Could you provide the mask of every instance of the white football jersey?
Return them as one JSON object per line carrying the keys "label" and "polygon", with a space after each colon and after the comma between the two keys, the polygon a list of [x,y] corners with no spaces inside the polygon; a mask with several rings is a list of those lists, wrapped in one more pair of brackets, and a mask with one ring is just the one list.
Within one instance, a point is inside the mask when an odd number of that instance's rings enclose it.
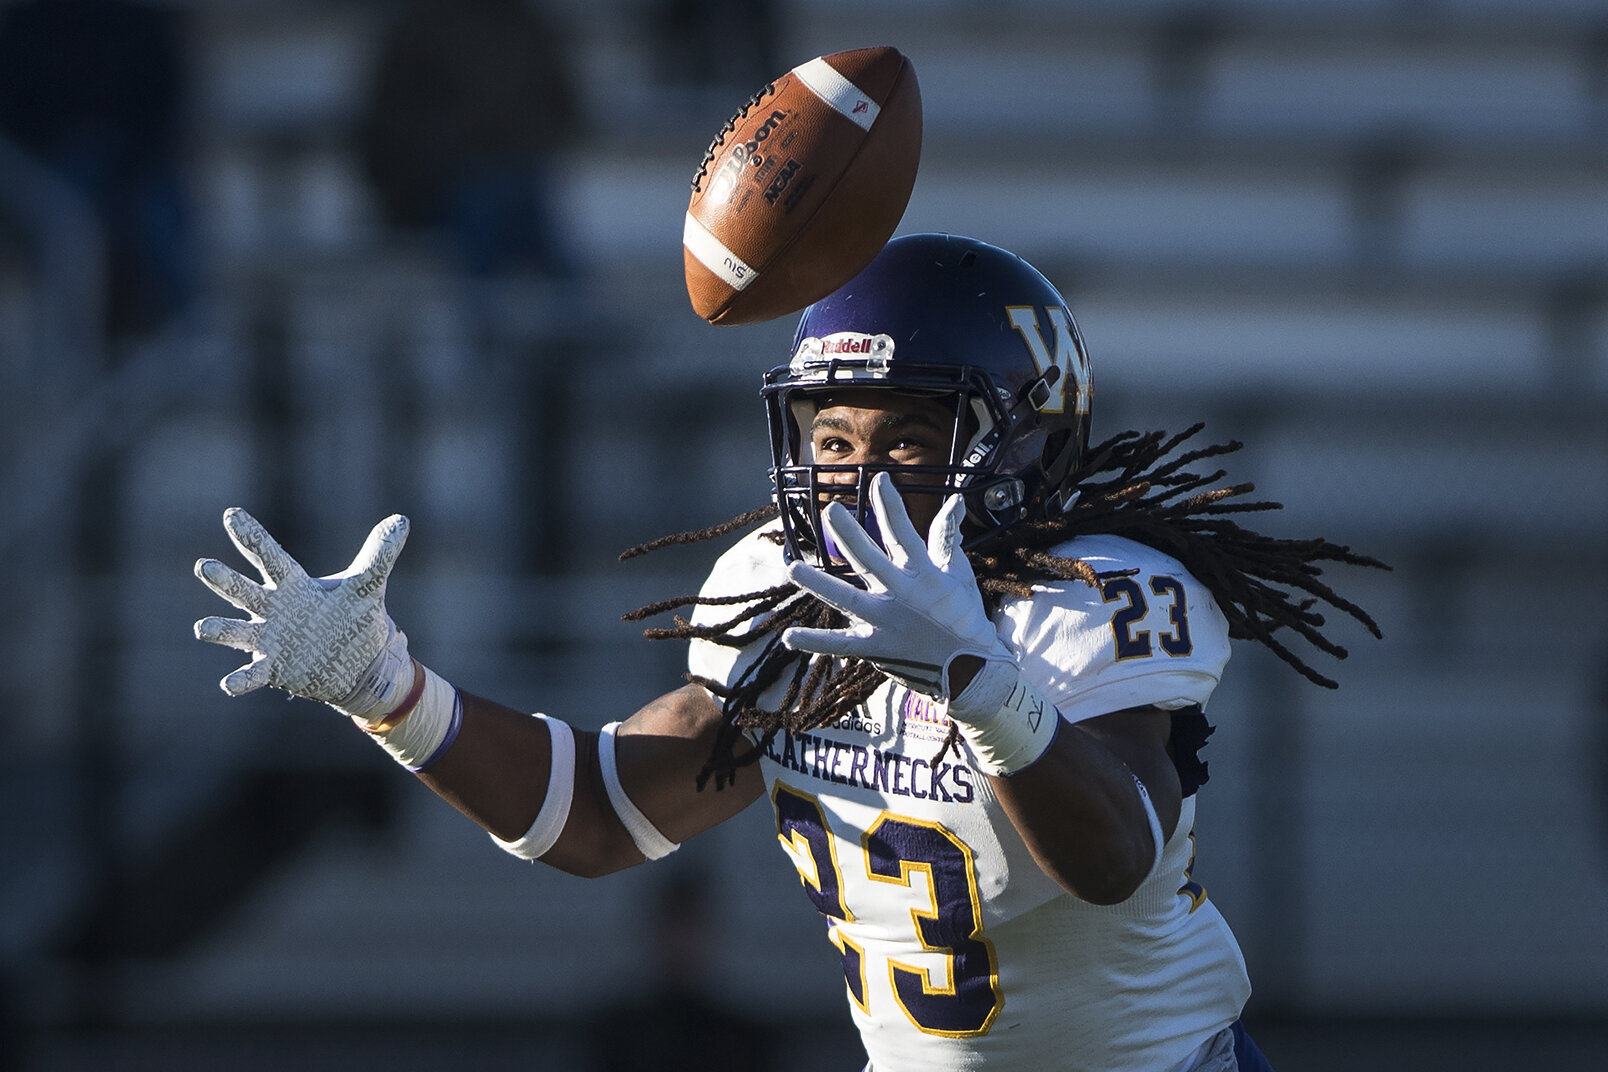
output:
{"label": "white football jersey", "polygon": [[[851,1009],[875,1072],[926,1072],[967,1069],[1074,1069],[1095,1072],[1154,1072],[1170,1068],[1238,1016],[1250,990],[1238,945],[1219,913],[1192,881],[1194,797],[1187,798],[1177,827],[1142,887],[1123,904],[1101,907],[1069,895],[1039,870],[965,748],[935,759],[949,731],[944,706],[888,680],[853,714],[817,731],[777,735],[761,761],[781,843],[800,873],[805,893],[827,920],[829,939],[840,952]],[[1106,576],[1100,589],[1075,581],[1038,585],[1032,599],[1010,601],[995,618],[999,631],[1027,674],[1070,722],[1134,706],[1206,704],[1230,653],[1226,622],[1209,593],[1172,558],[1124,538],[1090,535],[1059,546],[1053,553],[1081,559]],[[709,596],[754,592],[784,582],[781,548],[754,532],[721,557],[703,591]],[[757,653],[694,640],[689,657],[694,674],[733,682]],[[734,607],[699,608],[693,621],[709,625],[733,616]]]}

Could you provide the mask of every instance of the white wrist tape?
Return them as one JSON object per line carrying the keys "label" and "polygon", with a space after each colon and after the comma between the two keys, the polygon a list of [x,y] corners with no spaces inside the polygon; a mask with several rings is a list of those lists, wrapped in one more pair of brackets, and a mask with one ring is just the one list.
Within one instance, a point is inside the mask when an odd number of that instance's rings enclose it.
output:
{"label": "white wrist tape", "polygon": [[534,715],[547,725],[550,739],[551,762],[546,793],[541,807],[531,826],[519,840],[510,842],[492,836],[492,840],[505,851],[527,860],[534,860],[546,854],[557,841],[567,822],[574,794],[576,749],[572,730],[566,722],[538,713]]}
{"label": "white wrist tape", "polygon": [[338,700],[328,701],[336,710],[370,724],[384,721],[386,716],[403,704],[415,682],[414,661],[409,654],[406,636],[387,619],[389,632],[384,645],[354,685],[350,693]]}
{"label": "white wrist tape", "polygon": [[961,694],[949,703],[947,712],[974,754],[980,769],[989,774],[1008,775],[1029,766],[1049,748],[1061,719],[1055,707],[1021,673],[1016,664],[1002,660],[988,660]]}
{"label": "white wrist tape", "polygon": [[392,757],[409,770],[416,773],[426,770],[448,750],[456,739],[462,721],[462,705],[456,689],[428,668],[421,667],[424,677],[422,692],[415,706],[395,723],[382,722],[376,727],[355,719]]}
{"label": "white wrist tape", "polygon": [[658,859],[678,849],[680,845],[667,839],[629,799],[619,779],[615,758],[616,732],[622,723],[614,722],[602,727],[599,740],[599,756],[602,775],[607,794],[616,813],[630,834],[638,850],[649,860]]}

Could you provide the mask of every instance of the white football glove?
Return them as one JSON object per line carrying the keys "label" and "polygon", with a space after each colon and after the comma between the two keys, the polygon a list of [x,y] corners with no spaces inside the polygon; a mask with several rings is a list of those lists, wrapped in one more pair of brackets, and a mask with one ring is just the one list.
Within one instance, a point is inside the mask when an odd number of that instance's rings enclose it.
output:
{"label": "white football glove", "polygon": [[867,587],[863,589],[803,562],[791,563],[787,574],[793,582],[854,619],[848,629],[829,630],[794,627],[784,631],[782,641],[789,649],[864,659],[911,689],[941,700],[948,697],[948,666],[954,658],[965,653],[985,659],[1015,662],[986,613],[971,567],[961,547],[960,527],[965,508],[961,495],[952,495],[943,503],[925,542],[915,528],[888,473],[877,473],[870,486],[871,505],[887,546],[884,553],[841,503],[829,503],[822,512],[823,526]]}
{"label": "white football glove", "polygon": [[231,508],[223,514],[224,527],[238,550],[262,573],[262,584],[251,580],[216,559],[199,559],[194,568],[198,578],[223,599],[252,615],[249,619],[206,617],[194,623],[196,638],[252,653],[252,661],[224,677],[219,684],[232,697],[266,686],[325,703],[360,720],[376,720],[397,707],[413,688],[414,670],[405,635],[393,624],[383,604],[388,577],[407,538],[408,520],[395,514],[376,524],[347,571],[313,579],[246,510]]}

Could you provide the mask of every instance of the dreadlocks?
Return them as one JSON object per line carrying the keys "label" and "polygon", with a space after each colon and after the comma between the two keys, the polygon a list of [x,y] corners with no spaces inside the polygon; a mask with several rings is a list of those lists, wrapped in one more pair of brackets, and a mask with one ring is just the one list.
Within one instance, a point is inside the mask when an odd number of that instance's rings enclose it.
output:
{"label": "dreadlocks", "polygon": [[[1255,489],[1247,483],[1215,487],[1226,472],[1196,473],[1189,467],[1242,449],[1237,441],[1176,452],[1205,426],[1199,422],[1180,434],[1124,432],[1092,448],[1070,482],[1078,491],[1072,504],[1056,517],[1020,522],[1005,534],[967,553],[985,600],[994,608],[1007,598],[1028,597],[1034,583],[1075,580],[1097,587],[1121,574],[1100,574],[1080,560],[1052,555],[1049,549],[1075,536],[1099,533],[1128,537],[1174,557],[1213,593],[1229,624],[1231,638],[1259,641],[1313,684],[1332,689],[1338,684],[1309,665],[1276,634],[1286,629],[1320,652],[1342,660],[1348,652],[1321,634],[1326,619],[1315,607],[1324,603],[1360,622],[1375,638],[1382,634],[1371,616],[1320,581],[1322,562],[1390,569],[1381,562],[1321,539],[1293,540],[1266,536],[1241,527],[1229,515],[1280,509],[1278,502],[1236,501]],[[781,632],[791,626],[838,629],[850,624],[843,614],[789,583],[759,592],[715,599],[692,596],[653,603],[624,616],[631,622],[690,606],[740,606],[728,620],[699,627],[677,614],[673,627],[646,629],[649,639],[701,639],[732,647],[762,646],[749,668],[733,685],[688,675],[722,701],[725,716],[713,750],[698,781],[701,788],[712,775],[718,788],[742,765],[753,761],[779,731],[801,732],[835,721],[865,701],[884,679],[870,663],[803,655],[781,645]],[[774,504],[707,529],[665,537],[625,551],[623,560],[664,547],[716,538],[775,517]],[[737,747],[745,728],[762,731],[761,748],[738,755]],[[760,696],[785,679],[785,694],[773,710],[760,707]]]}

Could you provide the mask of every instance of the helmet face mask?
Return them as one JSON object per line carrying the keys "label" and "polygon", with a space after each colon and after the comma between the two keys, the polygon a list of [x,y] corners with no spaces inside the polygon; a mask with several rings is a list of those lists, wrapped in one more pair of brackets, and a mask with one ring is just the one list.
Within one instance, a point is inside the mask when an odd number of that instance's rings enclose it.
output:
{"label": "helmet face mask", "polygon": [[[1001,249],[958,236],[922,234],[894,239],[861,275],[803,312],[790,362],[767,373],[763,390],[770,424],[773,483],[788,555],[840,574],[847,571],[820,525],[820,510],[833,497],[853,506],[857,519],[872,531],[866,490],[872,474],[883,469],[894,475],[903,494],[964,494],[967,507],[963,535],[968,548],[999,535],[1024,518],[1054,516],[1070,504],[1071,490],[1066,484],[1086,444],[1091,383],[1086,353],[1072,317],[1056,289],[1025,261]],[[809,426],[826,395],[849,389],[940,397],[954,410],[947,462],[941,465],[820,465],[811,457]],[[853,492],[841,474],[853,470]]]}

